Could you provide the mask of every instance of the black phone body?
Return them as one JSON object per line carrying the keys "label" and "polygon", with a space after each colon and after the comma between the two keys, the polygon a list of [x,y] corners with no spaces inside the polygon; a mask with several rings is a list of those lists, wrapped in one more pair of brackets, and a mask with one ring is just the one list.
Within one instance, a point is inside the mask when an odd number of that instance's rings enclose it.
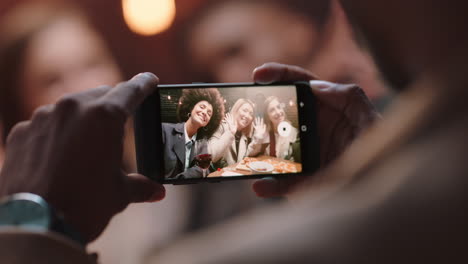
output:
{"label": "black phone body", "polygon": [[[308,82],[297,82],[293,83],[277,83],[265,85],[250,83],[214,83],[159,85],[158,89],[143,102],[135,113],[134,124],[138,172],[158,182],[165,184],[188,184],[204,182],[218,182],[228,180],[250,179],[268,177],[283,177],[311,173],[319,169],[319,141],[317,132],[316,103]],[[224,103],[223,119],[219,121],[220,104],[213,103],[209,109],[212,115],[209,120],[203,112],[192,112],[181,114],[183,108],[188,102],[187,97],[196,90],[209,92],[218,91]],[[250,125],[254,128],[255,121],[262,120],[265,128],[265,133],[259,133],[251,128],[250,132],[238,131],[235,135],[235,140],[218,142],[226,132],[230,134],[224,114],[229,113],[233,116],[241,111],[233,112],[238,101],[249,102],[243,110],[253,117],[251,118],[238,117],[239,123],[251,121]],[[190,138],[186,127],[196,119],[207,121],[215,120],[216,113],[218,122],[214,133],[198,140],[198,136],[208,131],[209,123]],[[236,152],[239,156],[232,158],[228,152]],[[225,152],[219,159],[220,149]],[[198,153],[193,152],[196,145]],[[275,127],[274,122],[281,120]],[[206,148],[199,147],[206,143]],[[216,155],[214,149],[218,148]],[[207,155],[209,160],[204,159]],[[263,131],[260,126],[259,131]]]}

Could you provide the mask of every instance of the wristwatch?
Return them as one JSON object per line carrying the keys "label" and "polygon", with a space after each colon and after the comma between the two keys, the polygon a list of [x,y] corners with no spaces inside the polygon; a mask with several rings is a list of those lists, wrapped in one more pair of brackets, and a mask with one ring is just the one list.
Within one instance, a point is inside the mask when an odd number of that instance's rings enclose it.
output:
{"label": "wristwatch", "polygon": [[13,226],[33,231],[52,231],[65,236],[73,240],[83,246],[85,246],[84,241],[78,232],[64,222],[62,217],[58,216],[55,211],[41,196],[30,193],[18,193],[7,197],[0,201],[0,227],[5,226]]}

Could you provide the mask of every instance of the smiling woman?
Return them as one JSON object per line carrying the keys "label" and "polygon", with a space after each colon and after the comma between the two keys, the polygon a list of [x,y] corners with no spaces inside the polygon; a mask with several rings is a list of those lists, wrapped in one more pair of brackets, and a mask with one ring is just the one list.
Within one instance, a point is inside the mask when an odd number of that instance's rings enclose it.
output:
{"label": "smiling woman", "polygon": [[203,127],[203,131],[200,131],[199,138],[209,138],[218,127],[224,115],[224,101],[217,88],[208,88],[206,89],[187,89],[182,92],[182,95],[179,100],[179,106],[177,110],[177,114],[179,121],[184,122],[188,122],[189,119],[193,120],[192,115],[196,105],[203,101],[204,101],[211,105],[212,109],[212,115],[208,123]]}
{"label": "smiling woman", "polygon": [[180,123],[162,123],[162,137],[164,152],[164,174],[166,179],[195,178],[199,178],[203,177],[203,172],[199,167],[194,165],[196,155],[204,153],[208,153],[208,145],[207,141],[218,128],[224,113],[224,100],[217,88],[207,88],[205,89],[184,89],[178,103],[177,114]]}
{"label": "smiling woman", "polygon": [[224,119],[223,122],[210,140],[209,145],[209,151],[213,156],[213,161],[216,167],[224,167],[239,162],[248,155],[248,146],[252,138],[254,123],[253,125],[255,105],[252,101],[244,98],[239,98],[234,104],[231,110]]}
{"label": "smiling woman", "polygon": [[[292,123],[287,119],[285,109],[285,104],[281,102],[279,98],[275,96],[269,96],[264,103],[264,110],[263,112],[266,129],[262,131],[264,134],[257,137],[261,138],[260,143],[252,146],[251,154],[252,156],[260,154],[264,154],[270,156],[285,159],[291,159],[295,158],[292,156],[294,145],[298,139],[298,130],[290,124]],[[288,133],[283,133],[283,131],[288,131]]]}

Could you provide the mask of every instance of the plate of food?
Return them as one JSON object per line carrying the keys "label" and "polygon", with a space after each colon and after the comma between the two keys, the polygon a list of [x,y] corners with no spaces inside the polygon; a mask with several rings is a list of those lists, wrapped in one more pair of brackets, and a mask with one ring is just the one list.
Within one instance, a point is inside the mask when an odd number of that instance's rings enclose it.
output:
{"label": "plate of food", "polygon": [[248,165],[252,171],[256,172],[257,173],[271,173],[274,169],[273,165],[272,165],[269,163],[261,161],[253,161],[255,162],[250,162]]}

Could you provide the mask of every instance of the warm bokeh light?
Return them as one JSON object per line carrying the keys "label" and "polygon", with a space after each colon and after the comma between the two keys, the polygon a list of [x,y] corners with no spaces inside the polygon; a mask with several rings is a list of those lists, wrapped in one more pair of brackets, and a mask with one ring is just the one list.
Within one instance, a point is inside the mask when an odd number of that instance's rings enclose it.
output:
{"label": "warm bokeh light", "polygon": [[129,28],[137,34],[146,35],[153,35],[162,32],[170,27],[175,17],[176,9],[175,4],[175,0],[122,0],[122,5],[124,18]]}

